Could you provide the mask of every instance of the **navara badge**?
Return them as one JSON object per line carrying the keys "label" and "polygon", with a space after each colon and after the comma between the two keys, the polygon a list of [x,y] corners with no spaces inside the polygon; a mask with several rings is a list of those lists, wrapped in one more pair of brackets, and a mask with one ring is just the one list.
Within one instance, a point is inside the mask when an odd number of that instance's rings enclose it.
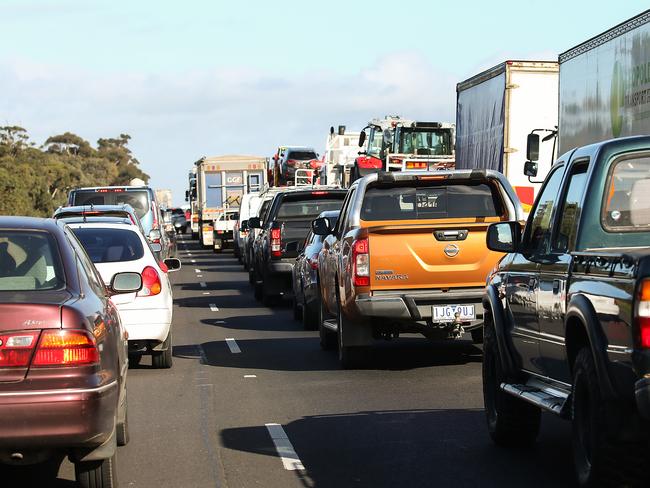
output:
{"label": "navara badge", "polygon": [[444,248],[444,252],[449,258],[457,256],[460,250],[458,246],[455,244],[449,244]]}

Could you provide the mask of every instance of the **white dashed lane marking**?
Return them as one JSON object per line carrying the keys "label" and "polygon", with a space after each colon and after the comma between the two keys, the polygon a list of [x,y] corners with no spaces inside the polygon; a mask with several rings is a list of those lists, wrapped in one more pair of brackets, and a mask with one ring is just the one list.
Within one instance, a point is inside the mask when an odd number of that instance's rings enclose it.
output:
{"label": "white dashed lane marking", "polygon": [[212,312],[218,312],[219,310],[220,309],[216,306],[217,305],[212,303],[208,305],[210,306],[209,307]]}
{"label": "white dashed lane marking", "polygon": [[286,470],[305,470],[304,466],[299,458],[288,437],[281,425],[276,423],[267,423],[265,425],[274,444],[280,458],[281,458],[283,465]]}
{"label": "white dashed lane marking", "polygon": [[225,338],[226,342],[230,350],[233,354],[241,353],[241,350],[238,345],[234,338]]}

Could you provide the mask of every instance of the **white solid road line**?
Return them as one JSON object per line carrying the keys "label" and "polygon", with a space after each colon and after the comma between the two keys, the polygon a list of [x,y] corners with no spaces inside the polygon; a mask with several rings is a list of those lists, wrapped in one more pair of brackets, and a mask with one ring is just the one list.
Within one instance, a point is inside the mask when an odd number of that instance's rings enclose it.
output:
{"label": "white solid road line", "polygon": [[305,469],[283,428],[280,424],[274,423],[267,423],[265,425],[280,457],[282,461],[283,465],[286,470],[303,470]]}
{"label": "white solid road line", "polygon": [[218,312],[219,310],[220,309],[216,306],[217,305],[212,303],[208,305],[210,306],[209,307],[212,312]]}
{"label": "white solid road line", "polygon": [[241,350],[238,345],[234,338],[225,338],[226,342],[231,352],[231,353],[235,354],[237,353],[241,353]]}
{"label": "white solid road line", "polygon": [[206,288],[207,287],[207,283],[205,282],[200,282],[200,286],[203,288]]}

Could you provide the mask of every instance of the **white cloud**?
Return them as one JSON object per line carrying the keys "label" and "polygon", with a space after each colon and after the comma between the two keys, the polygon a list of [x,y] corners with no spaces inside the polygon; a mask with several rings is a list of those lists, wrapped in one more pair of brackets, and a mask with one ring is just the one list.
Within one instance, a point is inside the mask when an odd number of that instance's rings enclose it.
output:
{"label": "white cloud", "polygon": [[435,69],[425,58],[414,52],[390,53],[371,66],[361,67],[357,72],[342,76],[325,70],[305,73],[298,77],[286,78],[250,68],[238,67],[156,75],[140,73],[90,72],[55,64],[46,66],[16,60],[0,65],[0,90],[5,95],[0,102],[0,120],[23,125],[38,143],[50,135],[70,130],[91,141],[123,132],[131,134],[134,153],[142,163],[142,168],[151,175],[153,186],[172,188],[178,204],[183,193],[187,171],[199,156],[228,153],[244,153],[271,155],[274,147],[280,144],[298,144],[315,145],[321,151],[329,126],[342,124],[359,130],[371,117],[394,114],[426,120],[454,121],[455,77]]}

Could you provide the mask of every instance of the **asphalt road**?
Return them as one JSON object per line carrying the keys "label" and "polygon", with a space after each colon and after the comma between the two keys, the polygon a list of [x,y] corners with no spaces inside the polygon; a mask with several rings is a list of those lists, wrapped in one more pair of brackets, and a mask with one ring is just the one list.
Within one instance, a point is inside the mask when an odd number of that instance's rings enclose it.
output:
{"label": "asphalt road", "polygon": [[[184,268],[173,275],[175,299],[174,322],[174,367],[170,370],[151,370],[148,357],[128,373],[131,443],[118,450],[118,475],[121,487],[265,487],[373,487],[557,487],[573,485],[569,424],[550,416],[544,416],[540,440],[532,450],[512,451],[495,447],[487,435],[482,407],[481,374],[481,351],[469,342],[433,344],[415,336],[378,344],[365,370],[341,371],[334,352],[321,352],[316,332],[304,332],[287,305],[270,309],[255,302],[244,271],[230,252],[219,255],[198,248],[198,243],[186,239],[178,245]],[[73,487],[73,466],[64,460],[56,480],[48,486]]]}

